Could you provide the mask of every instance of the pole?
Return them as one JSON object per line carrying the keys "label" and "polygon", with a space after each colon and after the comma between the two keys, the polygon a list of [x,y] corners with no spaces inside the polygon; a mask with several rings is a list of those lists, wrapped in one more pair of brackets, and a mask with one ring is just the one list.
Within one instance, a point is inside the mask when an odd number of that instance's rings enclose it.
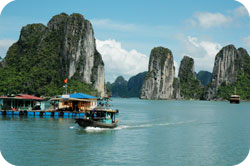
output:
{"label": "pole", "polygon": [[66,94],[68,94],[67,91],[67,82],[66,85]]}

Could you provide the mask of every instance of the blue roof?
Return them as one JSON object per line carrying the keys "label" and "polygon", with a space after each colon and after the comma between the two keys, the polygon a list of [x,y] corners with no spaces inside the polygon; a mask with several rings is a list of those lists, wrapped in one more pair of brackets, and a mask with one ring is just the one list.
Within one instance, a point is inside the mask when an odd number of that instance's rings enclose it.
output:
{"label": "blue roof", "polygon": [[[97,99],[97,97],[96,97],[82,93],[72,93],[74,94],[69,94],[70,99],[71,98],[84,99]],[[61,97],[62,99],[62,96]]]}

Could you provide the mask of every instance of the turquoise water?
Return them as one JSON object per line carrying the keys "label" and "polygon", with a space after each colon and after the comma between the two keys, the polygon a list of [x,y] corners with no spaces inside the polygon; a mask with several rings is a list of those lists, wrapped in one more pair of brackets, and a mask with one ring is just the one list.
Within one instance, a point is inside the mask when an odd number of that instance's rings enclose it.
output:
{"label": "turquoise water", "polygon": [[59,166],[76,165],[137,165],[150,166],[154,165],[181,166],[230,166],[235,165],[243,161],[249,152],[250,138],[250,103],[242,103],[239,105],[231,105],[227,102],[189,101],[148,101],[136,99],[123,99],[115,98],[111,103],[113,107],[119,109],[119,127],[115,129],[101,129],[91,128],[83,129],[75,124],[73,119],[35,118],[6,117],[0,116],[0,149],[2,154],[7,161],[15,165],[22,166],[47,165]]}

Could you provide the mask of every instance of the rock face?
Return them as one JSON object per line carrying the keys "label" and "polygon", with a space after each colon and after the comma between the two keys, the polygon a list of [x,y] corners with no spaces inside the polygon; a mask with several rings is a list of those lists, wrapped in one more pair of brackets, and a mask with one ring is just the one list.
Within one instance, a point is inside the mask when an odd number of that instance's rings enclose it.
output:
{"label": "rock face", "polygon": [[219,87],[223,84],[227,85],[231,85],[235,83],[237,80],[237,76],[239,71],[243,70],[243,63],[244,65],[243,56],[243,52],[238,49],[238,50],[232,45],[228,45],[220,50],[220,52],[216,55],[214,65],[212,76],[212,82],[205,95],[205,99],[209,99],[208,100],[217,98],[217,92]]}
{"label": "rock face", "polygon": [[194,69],[194,62],[193,58],[186,56],[185,55],[181,62],[180,69],[179,67],[179,72],[178,76],[180,81],[180,88],[181,96],[185,99],[199,99],[202,93],[201,93],[202,91],[200,81],[196,79],[196,75]]}
{"label": "rock face", "polygon": [[[66,78],[79,80],[85,83],[93,85],[98,91],[100,96],[105,96],[104,83],[104,64],[101,56],[96,49],[96,47],[93,29],[91,23],[79,14],[68,15],[63,13],[53,17],[49,22],[47,26],[40,24],[31,24],[22,28],[20,37],[18,42],[13,45],[9,50],[6,57],[6,65],[11,66],[14,59],[19,59],[31,60],[30,63],[20,62],[20,66],[24,66],[32,70],[33,67],[42,68],[49,70],[55,78],[47,78],[47,84],[62,86],[55,81],[51,82],[54,79],[59,79],[58,82]],[[37,76],[44,73],[37,72]],[[48,66],[45,61],[50,61]],[[18,70],[23,70],[20,68],[14,67]],[[46,82],[45,84],[39,86],[46,86]],[[15,56],[17,53],[19,57]]]}
{"label": "rock face", "polygon": [[179,78],[174,78],[174,85],[173,83],[174,93],[173,91],[175,99],[179,100],[182,99],[181,95],[180,86],[180,82]]}
{"label": "rock face", "polygon": [[66,72],[69,78],[71,78],[74,76],[80,77],[83,82],[90,84],[94,84],[94,86],[101,94],[101,96],[104,96],[104,64],[101,56],[97,50],[96,51],[96,46],[93,29],[91,23],[87,20],[80,14],[73,14],[69,16],[64,14],[59,15],[55,16],[49,21],[48,26],[48,30],[53,33],[62,33],[62,39],[60,51],[60,56],[62,61],[65,60],[65,64]]}
{"label": "rock face", "polygon": [[174,84],[175,70],[172,52],[169,49],[161,47],[156,47],[158,48],[155,48],[151,51],[149,64],[148,73],[144,81],[141,91],[140,98],[143,99],[175,99],[174,92]]}

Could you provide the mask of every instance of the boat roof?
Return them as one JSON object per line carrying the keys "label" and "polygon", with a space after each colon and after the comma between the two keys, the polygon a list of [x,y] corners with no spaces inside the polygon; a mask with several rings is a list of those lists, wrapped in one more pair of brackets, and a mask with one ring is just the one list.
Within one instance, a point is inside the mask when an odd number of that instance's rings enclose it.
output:
{"label": "boat roof", "polygon": [[117,109],[115,110],[105,108],[99,107],[96,108],[90,111],[103,112],[109,112],[118,113],[119,111]]}
{"label": "boat roof", "polygon": [[8,96],[0,96],[0,99],[18,99],[22,100],[20,99],[27,100],[39,100],[40,101],[45,99],[31,95],[25,94],[16,94],[18,95]]}
{"label": "boat roof", "polygon": [[238,95],[231,95],[231,97],[241,97]]}

